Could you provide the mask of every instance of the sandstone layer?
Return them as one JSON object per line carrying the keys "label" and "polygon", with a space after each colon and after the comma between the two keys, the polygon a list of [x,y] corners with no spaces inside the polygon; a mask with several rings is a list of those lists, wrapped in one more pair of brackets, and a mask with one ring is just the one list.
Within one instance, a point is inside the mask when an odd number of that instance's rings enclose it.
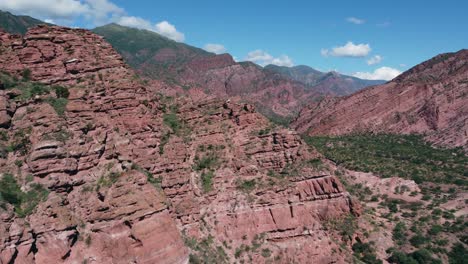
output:
{"label": "sandstone layer", "polygon": [[229,263],[242,260],[257,263],[275,261],[279,263],[344,263],[348,254],[339,247],[334,231],[327,227],[327,221],[361,213],[360,206],[352,200],[340,182],[323,162],[320,154],[306,145],[294,131],[273,125],[250,105],[221,100],[201,100],[194,102],[186,98],[172,98],[162,94],[164,86],[158,82],[146,83],[124,64],[122,59],[103,38],[85,30],[59,27],[37,26],[22,37],[0,32],[0,69],[21,79],[20,74],[40,83],[66,86],[70,92],[64,113],[58,112],[49,101],[59,95],[54,91],[25,99],[25,90],[11,89],[0,91],[0,122],[2,134],[7,135],[1,139],[1,147],[22,143],[20,148],[6,151],[0,158],[1,177],[12,174],[25,192],[39,184],[48,190],[48,196],[29,214],[21,218],[10,203],[0,207],[0,263],[186,263],[193,257]]}

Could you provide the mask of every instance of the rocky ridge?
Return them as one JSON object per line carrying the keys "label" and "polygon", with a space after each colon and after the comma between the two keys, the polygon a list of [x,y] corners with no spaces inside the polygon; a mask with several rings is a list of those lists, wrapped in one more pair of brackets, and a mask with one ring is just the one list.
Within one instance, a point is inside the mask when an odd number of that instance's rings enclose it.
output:
{"label": "rocky ridge", "polygon": [[301,133],[312,135],[339,135],[360,132],[384,133],[423,134],[427,140],[442,146],[468,148],[468,108],[467,104],[468,76],[468,50],[462,50],[455,53],[442,54],[414,67],[387,84],[372,87],[358,92],[350,96],[339,99],[326,99],[317,104],[304,108],[292,125]]}
{"label": "rocky ridge", "polygon": [[360,206],[352,200],[337,178],[331,174],[316,151],[307,146],[295,132],[274,125],[256,112],[254,106],[221,100],[205,100],[194,102],[186,98],[175,99],[160,94],[164,85],[157,82],[146,83],[124,64],[122,58],[100,37],[86,30],[57,27],[39,26],[30,30],[24,37],[1,32],[0,69],[12,75],[46,84],[65,86],[69,92],[65,109],[62,114],[50,101],[59,96],[58,90],[25,98],[25,90],[9,89],[0,91],[0,118],[2,130],[2,147],[11,146],[0,159],[3,180],[11,173],[25,193],[39,184],[47,190],[48,196],[28,215],[21,217],[16,213],[20,208],[4,203],[0,209],[0,263],[185,263],[196,258],[220,263],[241,260],[263,263],[273,259],[280,263],[315,261],[321,263],[345,263],[347,254],[337,244],[334,232],[325,226],[327,221],[360,214]]}

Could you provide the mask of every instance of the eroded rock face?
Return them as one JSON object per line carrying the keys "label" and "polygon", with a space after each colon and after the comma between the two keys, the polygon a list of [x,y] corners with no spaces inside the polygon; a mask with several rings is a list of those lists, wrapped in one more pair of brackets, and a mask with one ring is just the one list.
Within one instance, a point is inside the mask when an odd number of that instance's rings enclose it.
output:
{"label": "eroded rock face", "polygon": [[369,88],[339,100],[325,100],[302,110],[293,125],[299,132],[314,135],[338,135],[356,132],[372,132],[401,133],[405,134],[414,133],[424,134],[426,139],[437,144],[450,147],[461,146],[468,150],[468,103],[468,66],[468,50],[462,50],[458,52],[439,55],[415,67],[386,84]]}
{"label": "eroded rock face", "polygon": [[[195,103],[185,98],[173,99],[159,94],[161,86],[156,83],[145,85],[121,62],[121,58],[99,37],[85,30],[41,26],[33,29],[23,38],[1,34],[3,52],[0,56],[2,69],[16,75],[26,68],[31,69],[32,80],[68,86],[70,93],[64,114],[60,116],[42,95],[26,100],[18,100],[10,91],[0,94],[0,113],[7,115],[3,131],[10,137],[1,144],[9,144],[15,139],[25,143],[24,149],[0,156],[1,173],[12,173],[25,191],[33,188],[32,183],[42,184],[49,192],[46,200],[24,218],[17,217],[11,205],[0,209],[0,263],[155,263],[187,263],[191,254],[202,254],[201,245],[213,249],[220,262],[234,262],[241,259],[261,263],[274,260],[280,263],[305,262],[328,263],[345,262],[346,255],[334,241],[333,232],[325,227],[326,221],[350,215],[359,215],[361,207],[352,200],[339,181],[321,162],[321,156],[305,144],[295,132],[272,125],[250,105],[218,100],[199,100]],[[199,247],[186,241],[198,241]],[[80,60],[67,63],[75,57]]]}

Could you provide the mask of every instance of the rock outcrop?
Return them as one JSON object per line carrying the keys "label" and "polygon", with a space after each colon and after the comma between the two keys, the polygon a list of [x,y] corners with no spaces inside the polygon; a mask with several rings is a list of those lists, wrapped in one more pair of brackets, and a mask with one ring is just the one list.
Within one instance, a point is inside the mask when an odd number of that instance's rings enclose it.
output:
{"label": "rock outcrop", "polygon": [[293,125],[299,132],[311,135],[339,135],[357,132],[390,133],[416,133],[423,134],[426,139],[439,145],[453,147],[460,146],[468,149],[468,55],[468,49],[453,53],[441,54],[423,63],[418,65],[386,84],[369,88],[347,97],[340,99],[328,99],[302,110]]}
{"label": "rock outcrop", "polygon": [[30,30],[24,37],[1,33],[0,69],[20,79],[68,87],[69,94],[64,112],[58,111],[53,99],[59,96],[58,92],[40,93],[27,98],[24,90],[12,88],[0,92],[0,122],[2,133],[0,163],[2,178],[12,173],[24,193],[42,185],[49,193],[32,211],[22,217],[18,213],[25,205],[5,203],[0,208],[0,263],[187,263],[191,257],[220,263],[241,260],[264,263],[274,260],[280,263],[345,263],[346,255],[335,241],[340,238],[325,224],[330,220],[360,213],[360,206],[352,200],[338,179],[330,173],[319,154],[304,143],[294,131],[272,125],[250,105],[218,100],[201,100],[194,102],[186,98],[172,98],[161,94],[163,85],[157,82],[147,83],[137,77],[123,62],[121,57],[100,37],[86,30],[57,27],[40,26]]}

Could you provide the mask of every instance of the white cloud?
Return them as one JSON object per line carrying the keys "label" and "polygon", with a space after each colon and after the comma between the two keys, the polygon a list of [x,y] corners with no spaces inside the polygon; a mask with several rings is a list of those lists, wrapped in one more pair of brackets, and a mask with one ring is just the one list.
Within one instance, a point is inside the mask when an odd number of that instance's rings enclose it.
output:
{"label": "white cloud", "polygon": [[173,40],[180,42],[184,41],[185,37],[183,33],[179,32],[175,27],[175,26],[166,21],[163,21],[154,25],[149,21],[139,17],[129,16],[124,16],[119,18],[116,22],[117,23],[124,26],[131,27],[148,30],[156,32]]}
{"label": "white cloud", "polygon": [[335,47],[330,50],[326,49],[322,49],[321,52],[322,56],[348,57],[364,57],[368,55],[370,53],[371,49],[369,44],[359,44],[355,45],[354,43],[349,41],[343,46]]}
{"label": "white cloud", "polygon": [[41,1],[33,0],[2,0],[0,3],[0,9],[6,10],[15,13],[24,14],[32,16],[38,16],[47,17],[51,19],[56,19],[71,20],[81,16],[98,23],[106,20],[114,16],[124,14],[124,9],[121,8],[112,3],[107,0],[86,0],[82,1],[76,0],[39,0]]}
{"label": "white cloud", "polygon": [[349,17],[345,20],[347,21],[354,24],[360,25],[365,23],[365,20],[354,17]]}
{"label": "white cloud", "polygon": [[205,45],[203,49],[209,52],[215,53],[218,54],[224,53],[226,52],[226,48],[223,45],[219,44],[215,44],[209,43]]}
{"label": "white cloud", "polygon": [[180,42],[184,41],[185,37],[184,34],[178,31],[177,30],[175,26],[166,21],[161,21],[163,22],[158,23],[155,25],[156,29],[155,31],[162,35],[174,40]]}
{"label": "white cloud", "polygon": [[120,7],[108,0],[17,0],[0,0],[0,9],[8,11],[17,14],[23,14],[41,18],[46,18],[50,20],[66,24],[73,25],[73,22],[80,19],[83,19],[92,24],[89,26],[98,26],[112,22],[116,22],[122,25],[127,26],[152,30],[176,41],[184,41],[185,37],[183,33],[179,32],[176,27],[167,21],[164,21],[154,24],[149,21],[139,17],[128,16],[123,8]]}
{"label": "white cloud", "polygon": [[372,80],[390,80],[401,74],[402,72],[396,69],[388,67],[381,67],[372,72],[356,72],[353,76],[358,78]]}
{"label": "white cloud", "polygon": [[380,63],[383,59],[380,55],[376,55],[367,60],[367,64],[370,65],[372,65]]}
{"label": "white cloud", "polygon": [[291,58],[290,58],[286,55],[282,55],[278,57],[274,57],[268,53],[262,50],[255,50],[250,52],[249,52],[245,60],[254,62],[262,66],[269,65],[267,64],[272,64],[280,66],[285,66],[289,67],[294,66],[294,64]]}

